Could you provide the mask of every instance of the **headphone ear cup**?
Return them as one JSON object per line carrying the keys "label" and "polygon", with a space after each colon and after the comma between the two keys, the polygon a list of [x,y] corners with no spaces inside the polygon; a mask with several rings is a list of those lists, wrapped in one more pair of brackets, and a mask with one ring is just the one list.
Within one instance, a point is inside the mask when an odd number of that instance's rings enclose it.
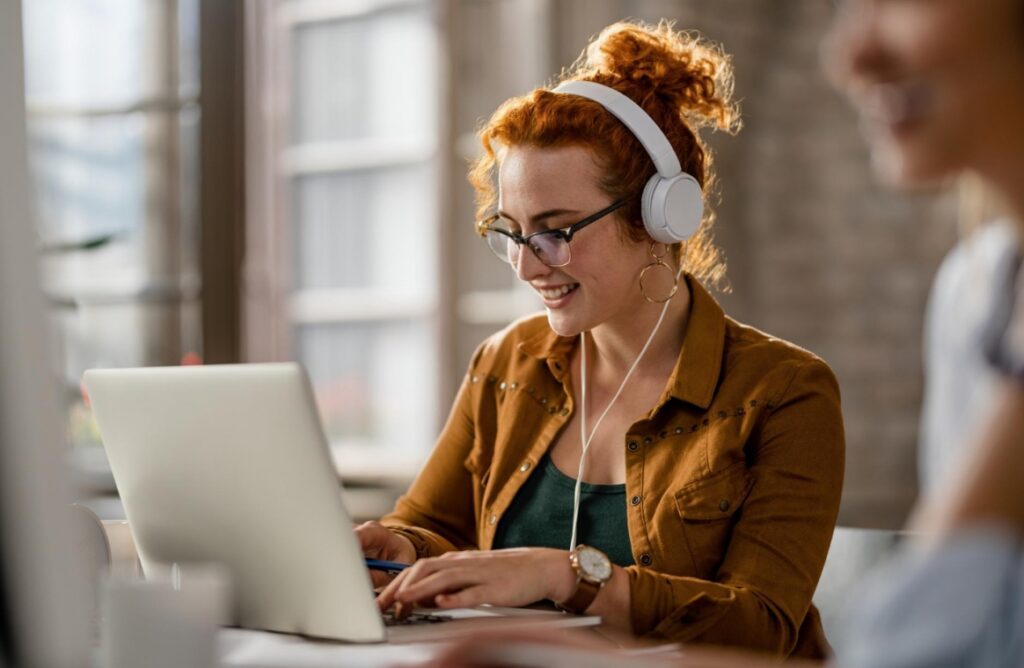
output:
{"label": "headphone ear cup", "polygon": [[661,243],[672,244],[685,240],[691,236],[699,229],[703,214],[703,195],[699,183],[690,175],[685,172],[671,178],[664,178],[656,174],[649,180],[644,189],[642,197],[642,216],[647,233],[656,241]]}

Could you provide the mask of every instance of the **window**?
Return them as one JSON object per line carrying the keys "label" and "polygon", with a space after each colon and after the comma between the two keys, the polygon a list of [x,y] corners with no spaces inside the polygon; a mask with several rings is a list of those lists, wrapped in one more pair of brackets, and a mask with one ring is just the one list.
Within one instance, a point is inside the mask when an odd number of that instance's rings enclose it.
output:
{"label": "window", "polygon": [[366,453],[423,458],[438,430],[439,326],[439,196],[438,171],[439,47],[434,3],[302,0],[255,7],[258,81],[262,99],[271,101],[265,129],[254,137],[266,159],[262,188],[249,187],[258,200],[251,223],[247,279],[249,359],[298,359],[309,371],[329,440],[337,447]]}
{"label": "window", "polygon": [[35,0],[24,3],[25,65],[30,162],[34,177],[44,284],[55,323],[57,358],[66,385],[70,439],[79,451],[99,443],[98,434],[79,394],[79,380],[84,369],[96,366],[134,366],[179,363],[185,353],[200,351],[197,205],[199,124],[198,0],[143,2],[136,0]]}

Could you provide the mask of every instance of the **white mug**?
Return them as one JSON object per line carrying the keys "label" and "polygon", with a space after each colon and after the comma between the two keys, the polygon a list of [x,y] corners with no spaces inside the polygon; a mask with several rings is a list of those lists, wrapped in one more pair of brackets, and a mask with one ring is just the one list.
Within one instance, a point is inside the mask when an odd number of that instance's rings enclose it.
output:
{"label": "white mug", "polygon": [[150,573],[146,580],[112,577],[107,580],[103,589],[101,635],[102,665],[106,668],[180,668],[184,666],[199,668],[212,668],[217,665],[217,632],[220,626],[231,623],[231,588],[227,570],[217,564],[175,564],[157,573]]}

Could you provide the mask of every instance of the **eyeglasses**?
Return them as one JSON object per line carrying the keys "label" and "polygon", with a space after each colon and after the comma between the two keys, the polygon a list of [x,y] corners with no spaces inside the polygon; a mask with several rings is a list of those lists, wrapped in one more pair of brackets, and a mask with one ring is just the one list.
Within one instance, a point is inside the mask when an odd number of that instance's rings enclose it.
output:
{"label": "eyeglasses", "polygon": [[516,266],[519,261],[521,246],[527,245],[542,263],[553,268],[566,266],[571,260],[571,252],[569,244],[577,232],[625,205],[628,199],[622,199],[570,226],[563,228],[539,231],[525,236],[509,230],[508,220],[497,214],[492,215],[477,223],[477,229],[486,240],[491,250],[502,260]]}

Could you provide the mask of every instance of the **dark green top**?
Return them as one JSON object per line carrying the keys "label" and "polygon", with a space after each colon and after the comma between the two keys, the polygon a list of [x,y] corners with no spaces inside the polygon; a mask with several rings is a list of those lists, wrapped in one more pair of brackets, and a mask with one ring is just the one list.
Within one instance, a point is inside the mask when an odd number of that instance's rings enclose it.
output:
{"label": "dark green top", "polygon": [[[562,472],[554,465],[549,456],[545,455],[502,517],[493,544],[494,549],[516,547],[546,547],[568,549],[571,536],[575,480]],[[595,547],[606,553],[612,562],[621,566],[628,566],[634,563],[627,526],[627,511],[624,484],[609,485],[582,483],[577,543]]]}

